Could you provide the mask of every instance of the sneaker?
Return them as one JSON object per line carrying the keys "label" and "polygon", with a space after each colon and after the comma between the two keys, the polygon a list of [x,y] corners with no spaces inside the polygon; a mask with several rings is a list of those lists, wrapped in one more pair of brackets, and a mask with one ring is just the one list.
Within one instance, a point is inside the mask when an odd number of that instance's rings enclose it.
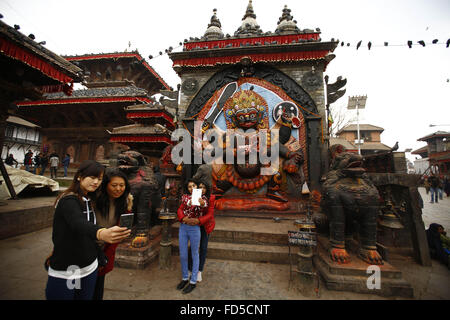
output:
{"label": "sneaker", "polygon": [[182,280],[177,286],[177,290],[180,290],[184,288],[189,281],[190,280]]}
{"label": "sneaker", "polygon": [[183,294],[187,294],[191,292],[195,289],[196,285],[196,284],[189,283],[183,290],[182,292]]}
{"label": "sneaker", "polygon": [[197,275],[197,282],[201,282],[202,280],[202,273],[200,270]]}

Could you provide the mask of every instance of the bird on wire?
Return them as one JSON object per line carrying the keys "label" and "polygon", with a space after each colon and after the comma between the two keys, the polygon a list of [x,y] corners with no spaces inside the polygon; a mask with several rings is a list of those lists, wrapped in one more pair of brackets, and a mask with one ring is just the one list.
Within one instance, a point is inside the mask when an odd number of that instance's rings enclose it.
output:
{"label": "bird on wire", "polygon": [[410,39],[407,43],[409,48],[412,48],[412,42]]}
{"label": "bird on wire", "polygon": [[384,46],[388,46],[388,42],[384,42]]}
{"label": "bird on wire", "polygon": [[362,41],[362,40],[357,43],[356,50],[358,50],[361,45]]}
{"label": "bird on wire", "polygon": [[434,44],[438,43],[438,39],[435,39],[431,42]]}
{"label": "bird on wire", "polygon": [[368,50],[370,50],[372,45],[372,44],[369,40],[368,45]]}
{"label": "bird on wire", "polygon": [[446,43],[446,48],[448,48],[450,44],[450,39],[448,39]]}
{"label": "bird on wire", "polygon": [[425,42],[422,40],[418,41],[418,43],[422,45],[424,48],[425,46]]}

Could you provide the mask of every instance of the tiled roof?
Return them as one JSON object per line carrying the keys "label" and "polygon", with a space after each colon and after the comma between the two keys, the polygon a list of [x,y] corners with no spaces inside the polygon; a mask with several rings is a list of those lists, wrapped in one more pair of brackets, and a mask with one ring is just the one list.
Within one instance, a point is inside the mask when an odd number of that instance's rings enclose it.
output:
{"label": "tiled roof", "polygon": [[[359,127],[360,127],[359,130],[362,131],[380,131],[380,132],[384,131],[384,128],[368,124],[360,124]],[[337,134],[341,133],[342,132],[357,131],[357,125],[355,124],[350,124],[339,130]]]}
{"label": "tiled roof", "polygon": [[126,96],[135,96],[139,97],[147,95],[147,91],[143,89],[132,86],[128,86],[126,87],[111,87],[97,88],[93,88],[78,90],[74,90],[72,96],[68,97],[61,93],[50,93],[45,96],[47,100],[56,99],[79,98],[87,97],[91,98],[92,97],[103,97]]}
{"label": "tiled roof", "polygon": [[62,57],[49,50],[43,46],[39,44],[27,36],[18,31],[14,28],[1,21],[0,22],[0,34],[18,43],[23,47],[31,51],[35,54],[39,56],[45,61],[47,61],[59,67],[62,71],[66,73],[75,79],[78,79],[78,73],[83,71],[75,65],[66,60]]}
{"label": "tiled roof", "polygon": [[444,131],[438,131],[418,139],[417,141],[425,141],[432,138],[442,137],[442,138],[446,137],[450,137],[450,132]]}

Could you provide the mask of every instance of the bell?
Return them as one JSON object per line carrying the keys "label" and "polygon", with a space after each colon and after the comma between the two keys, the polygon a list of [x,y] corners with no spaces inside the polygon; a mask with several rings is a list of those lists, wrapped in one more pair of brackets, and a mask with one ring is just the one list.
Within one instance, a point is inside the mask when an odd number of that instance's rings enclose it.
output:
{"label": "bell", "polygon": [[388,228],[395,229],[403,229],[404,227],[396,215],[390,211],[385,213],[384,213],[380,222],[380,225]]}

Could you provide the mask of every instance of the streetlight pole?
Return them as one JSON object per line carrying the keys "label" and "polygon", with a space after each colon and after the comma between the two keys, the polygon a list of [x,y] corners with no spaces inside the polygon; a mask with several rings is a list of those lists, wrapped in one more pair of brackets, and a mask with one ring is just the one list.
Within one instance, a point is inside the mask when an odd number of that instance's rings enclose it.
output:
{"label": "streetlight pole", "polygon": [[349,97],[349,99],[347,109],[356,109],[357,113],[357,136],[358,154],[361,154],[361,143],[360,136],[359,115],[359,109],[364,109],[365,107],[366,102],[367,98],[367,94],[366,96],[357,96]]}

